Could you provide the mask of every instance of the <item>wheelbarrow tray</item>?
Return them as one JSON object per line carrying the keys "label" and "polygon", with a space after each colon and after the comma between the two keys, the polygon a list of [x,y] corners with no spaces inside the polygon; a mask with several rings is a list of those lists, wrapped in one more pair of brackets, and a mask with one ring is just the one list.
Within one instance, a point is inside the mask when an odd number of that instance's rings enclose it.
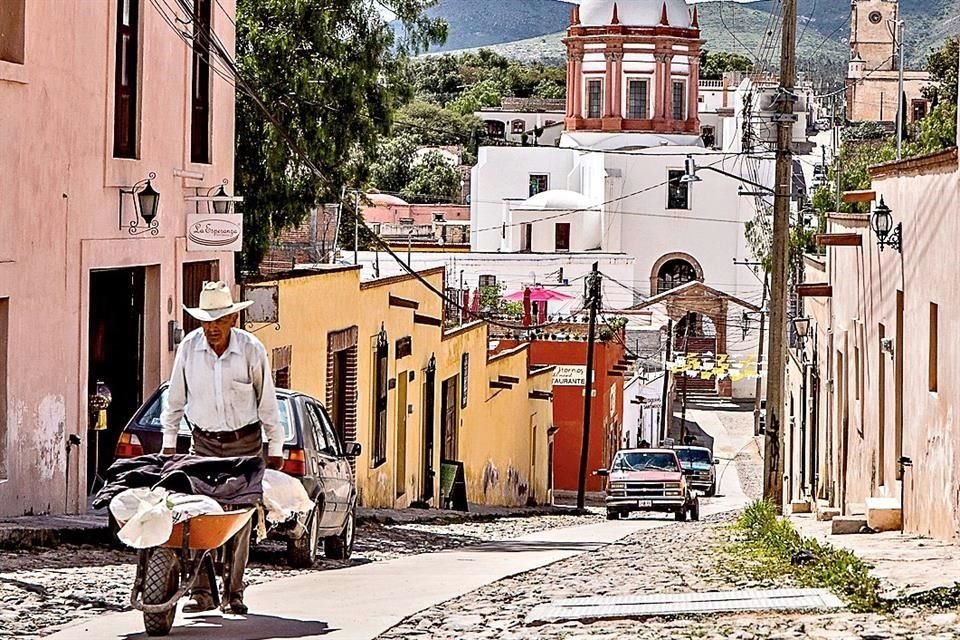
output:
{"label": "wheelbarrow tray", "polygon": [[174,525],[171,535],[167,542],[159,546],[172,549],[209,550],[217,549],[222,546],[241,530],[249,521],[255,511],[255,507],[241,510],[220,513],[199,515]]}

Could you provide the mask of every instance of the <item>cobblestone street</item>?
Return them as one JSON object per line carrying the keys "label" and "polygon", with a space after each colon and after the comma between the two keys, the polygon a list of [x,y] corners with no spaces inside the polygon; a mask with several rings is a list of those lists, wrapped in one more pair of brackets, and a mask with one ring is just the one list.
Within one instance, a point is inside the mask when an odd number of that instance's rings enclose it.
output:
{"label": "cobblestone street", "polygon": [[[708,518],[702,522],[670,523],[656,529],[639,532],[611,545],[534,571],[496,582],[468,595],[418,613],[380,637],[384,640],[404,640],[412,638],[475,640],[596,640],[727,638],[742,640],[782,640],[810,638],[817,640],[947,640],[959,637],[960,610],[925,610],[903,607],[886,614],[841,612],[823,613],[740,613],[670,619],[660,618],[585,623],[573,622],[525,627],[524,620],[533,607],[553,600],[576,597],[762,589],[796,586],[788,579],[751,580],[725,571],[723,560],[735,514],[731,513]],[[742,485],[755,495],[759,493],[759,460],[752,445],[736,457]],[[739,417],[729,418],[731,426]]]}
{"label": "cobblestone street", "polygon": [[[45,630],[86,617],[129,609],[128,599],[135,572],[135,555],[125,551],[93,546],[69,546],[26,553],[0,552],[0,640],[43,637]],[[387,560],[407,555],[424,553],[513,538],[536,531],[601,521],[603,517],[599,513],[585,516],[544,516],[525,518],[506,518],[483,522],[474,521],[452,524],[413,524],[385,525],[364,522],[358,529],[356,546],[352,558],[346,561],[319,560],[312,570],[298,570],[287,567],[284,544],[266,541],[254,549],[247,575],[249,584],[253,585],[280,578]]]}

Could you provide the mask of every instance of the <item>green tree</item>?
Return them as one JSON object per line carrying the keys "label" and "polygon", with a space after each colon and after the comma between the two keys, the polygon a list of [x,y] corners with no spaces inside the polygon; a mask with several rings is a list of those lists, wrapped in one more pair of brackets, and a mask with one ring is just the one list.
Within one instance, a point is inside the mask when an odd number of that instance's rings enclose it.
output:
{"label": "green tree", "polygon": [[461,191],[461,176],[457,169],[451,165],[447,159],[437,151],[428,151],[412,168],[410,181],[401,190],[401,196],[409,202],[418,203],[459,202]]}
{"label": "green tree", "polygon": [[408,185],[413,178],[413,164],[418,144],[414,137],[407,135],[401,135],[384,140],[380,145],[377,154],[377,162],[372,166],[370,178],[371,183],[378,191],[390,193],[398,193]]}
{"label": "green tree", "polygon": [[540,81],[533,90],[533,97],[548,99],[564,99],[566,96],[566,91],[565,84],[546,78]]}
{"label": "green tree", "polygon": [[958,58],[960,58],[960,37],[955,37],[947,40],[940,49],[931,51],[927,59],[926,70],[930,75],[933,83],[924,88],[924,95],[935,104],[947,103],[948,104],[957,105],[958,93]]}
{"label": "green tree", "polygon": [[[412,97],[406,56],[445,39],[446,25],[423,14],[437,0],[381,0],[404,26],[403,37],[398,39],[384,17],[364,0],[238,0],[236,13],[237,63],[240,73],[276,120],[270,121],[244,91],[237,93],[236,189],[245,196],[244,211],[245,234],[241,270],[256,270],[273,236],[286,227],[298,225],[311,210],[324,202],[339,200],[344,185],[360,184],[367,176],[380,139],[389,133],[393,112]],[[316,175],[292,148],[289,138],[309,157],[321,175]],[[352,228],[354,220],[344,218],[342,223]]]}
{"label": "green tree", "polygon": [[485,107],[500,106],[502,97],[502,93],[496,82],[492,80],[484,80],[470,87],[470,88],[448,104],[447,108],[460,115],[471,115]]}
{"label": "green tree", "polygon": [[753,61],[742,55],[736,53],[722,52],[709,52],[704,49],[701,53],[700,60],[701,64],[700,71],[700,79],[720,80],[725,72],[734,71],[748,72],[753,70]]}
{"label": "green tree", "polygon": [[400,109],[397,113],[394,121],[395,129],[399,132],[414,139],[421,146],[463,145],[463,160],[465,164],[473,164],[476,160],[476,154],[479,143],[486,131],[483,122],[472,114],[463,115],[424,100],[418,99]]}

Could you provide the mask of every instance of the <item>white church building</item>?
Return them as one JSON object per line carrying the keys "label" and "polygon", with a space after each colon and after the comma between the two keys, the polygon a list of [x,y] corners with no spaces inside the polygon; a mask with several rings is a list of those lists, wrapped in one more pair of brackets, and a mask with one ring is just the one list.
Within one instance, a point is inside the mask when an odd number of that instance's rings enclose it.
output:
{"label": "white church building", "polygon": [[[741,136],[728,136],[732,143],[719,150],[704,147],[698,112],[700,37],[696,8],[689,8],[683,0],[586,0],[574,12],[566,40],[568,57],[565,129],[557,147],[481,147],[472,177],[471,208],[471,247],[474,252],[507,254],[535,265],[544,257],[624,254],[634,259],[630,282],[632,300],[619,295],[605,301],[605,306],[643,307],[645,312],[634,316],[634,329],[673,317],[679,327],[689,312],[696,337],[722,337],[714,351],[750,353],[756,349],[756,321],[743,324],[743,313],[761,305],[762,283],[751,270],[734,262],[754,259],[745,236],[746,224],[755,219],[765,186],[772,185],[773,159],[742,153]],[[693,281],[704,284],[697,292],[723,300],[723,318],[677,307],[676,301],[659,295]],[[733,391],[733,395],[750,396],[753,390],[749,381]],[[692,155],[696,181],[688,178],[687,157]],[[571,279],[583,275],[568,269]]]}

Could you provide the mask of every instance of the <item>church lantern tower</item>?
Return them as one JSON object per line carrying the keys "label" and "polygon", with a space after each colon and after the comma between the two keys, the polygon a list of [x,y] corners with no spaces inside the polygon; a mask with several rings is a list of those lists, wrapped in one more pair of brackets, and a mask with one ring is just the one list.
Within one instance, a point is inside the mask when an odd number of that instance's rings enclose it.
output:
{"label": "church lantern tower", "polygon": [[699,134],[698,91],[701,39],[696,6],[691,10],[683,0],[585,0],[573,9],[571,23],[564,41],[567,48],[567,99],[565,125],[567,131],[638,132]]}

